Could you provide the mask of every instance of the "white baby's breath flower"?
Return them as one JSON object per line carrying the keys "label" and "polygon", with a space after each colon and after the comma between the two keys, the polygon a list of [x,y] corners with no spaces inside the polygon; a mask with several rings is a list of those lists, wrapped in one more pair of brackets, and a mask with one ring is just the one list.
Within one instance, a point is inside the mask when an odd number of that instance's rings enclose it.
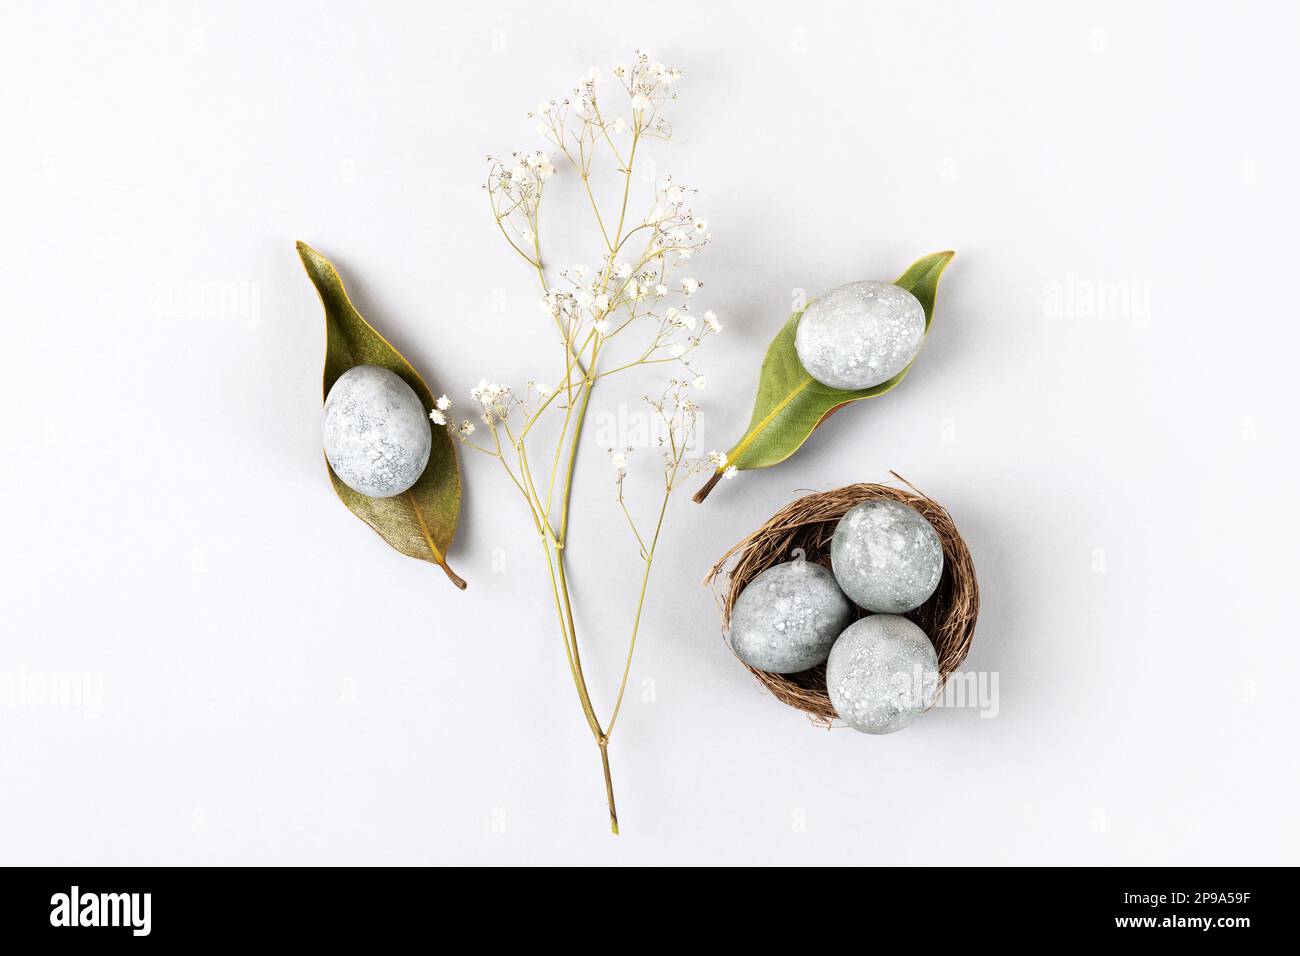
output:
{"label": "white baby's breath flower", "polygon": [[450,408],[452,403],[450,398],[445,393],[436,400],[436,408],[441,411],[445,411]]}
{"label": "white baby's breath flower", "polygon": [[464,420],[459,427],[459,431],[462,436],[467,437],[471,435],[476,431],[475,426],[470,420]]}
{"label": "white baby's breath flower", "polygon": [[433,423],[439,426],[445,426],[447,422],[445,414],[437,408],[430,411],[429,416]]}
{"label": "white baby's breath flower", "polygon": [[723,478],[728,480],[734,478],[738,472],[737,466],[731,465],[726,468],[723,473]]}
{"label": "white baby's breath flower", "polygon": [[[529,379],[516,396],[509,387],[483,378],[471,391],[472,405],[459,398],[454,417],[446,395],[434,402],[429,419],[468,445],[493,446],[504,464],[497,429],[505,432],[521,456],[528,427],[553,403],[567,416],[579,382],[589,386],[596,377],[665,361],[672,371],[662,392],[644,398],[665,429],[646,442],[657,447],[652,467],[661,459],[668,492],[703,468],[696,443],[701,416],[698,404],[707,381],[692,364],[702,339],[722,328],[715,314],[704,310],[703,284],[684,275],[694,270],[689,257],[709,244],[708,222],[692,210],[698,190],[642,167],[633,170],[636,148],[628,158],[627,139],[673,139],[673,127],[664,113],[676,99],[675,84],[681,72],[638,50],[632,62],[613,66],[614,83],[629,99],[607,112],[597,90],[600,71],[594,67],[577,77],[567,95],[541,102],[529,116],[540,136],[533,142],[557,153],[554,166],[547,151],[519,150],[503,161],[490,157],[485,185],[497,227],[533,267],[553,261],[553,249],[540,249],[544,237],[538,232],[543,198],[548,210],[560,199],[547,185],[559,166],[572,166],[585,181],[593,158],[626,176],[622,200],[626,208],[628,186],[645,184],[632,209],[655,208],[648,218],[618,216],[618,233],[603,235],[605,252],[597,259],[560,269],[557,288],[545,290],[538,306],[546,315],[539,324],[556,327],[564,343],[565,364],[545,373],[557,388]],[[604,370],[596,368],[610,333],[622,336],[645,336]],[[619,504],[623,502],[631,448],[608,449]],[[556,455],[548,481],[568,494],[573,471]],[[730,478],[737,472],[724,453],[713,451],[707,457],[709,468]],[[632,513],[623,508],[646,564],[652,559]],[[548,535],[547,556],[557,560],[564,544]],[[528,419],[521,432],[507,426],[510,417],[517,414]],[[480,414],[488,441],[472,441]],[[596,211],[603,227],[609,223],[607,208]],[[548,223],[570,218],[558,210]],[[524,496],[536,503],[531,481]],[[635,231],[634,244],[623,241]],[[699,303],[694,312],[685,303]]]}
{"label": "white baby's breath flower", "polygon": [[512,389],[508,386],[499,384],[483,379],[470,392],[471,398],[483,407],[485,411],[494,411],[501,416],[507,415]]}

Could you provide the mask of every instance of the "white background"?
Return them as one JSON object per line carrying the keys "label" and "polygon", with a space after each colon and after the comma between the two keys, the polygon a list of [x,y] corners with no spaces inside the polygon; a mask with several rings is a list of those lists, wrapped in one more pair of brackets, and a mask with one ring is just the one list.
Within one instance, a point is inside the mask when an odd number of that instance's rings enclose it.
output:
{"label": "white background", "polygon": [[[0,17],[0,249],[4,364],[0,380],[0,675],[12,690],[0,712],[0,863],[1294,863],[1297,857],[1295,732],[1296,350],[1296,4],[789,4],[3,3]],[[721,485],[705,506],[675,499],[613,758],[624,836],[608,835],[596,752],[567,677],[537,543],[521,505],[490,459],[472,456],[454,562],[471,586],[457,593],[435,568],[393,553],[333,497],[318,448],[322,313],[292,248],[302,238],[336,261],[359,306],[463,412],[473,382],[556,378],[533,282],[493,228],[481,188],[485,154],[539,145],[526,111],[642,47],[685,72],[671,117],[683,142],[652,150],[659,171],[696,185],[715,240],[696,272],[727,329],[703,354],[706,447],[728,447],[747,421],[760,357],[796,297],[859,278],[892,278],[921,253],[955,248],[922,359],[900,389],[837,415],[792,461]],[[884,479],[894,468],[951,509],[976,558],[985,602],[967,668],[999,675],[999,714],[941,709],[889,738],[819,730],[763,693],[723,646],[712,596],[697,584],[714,558],[800,491]],[[639,562],[614,509],[608,461],[595,438],[586,444],[572,547],[582,635],[603,711],[620,662]],[[103,701],[79,709],[13,695],[18,682],[72,672],[103,680]],[[596,393],[605,414],[638,409],[638,382]],[[587,213],[561,175],[554,194],[580,229]]]}

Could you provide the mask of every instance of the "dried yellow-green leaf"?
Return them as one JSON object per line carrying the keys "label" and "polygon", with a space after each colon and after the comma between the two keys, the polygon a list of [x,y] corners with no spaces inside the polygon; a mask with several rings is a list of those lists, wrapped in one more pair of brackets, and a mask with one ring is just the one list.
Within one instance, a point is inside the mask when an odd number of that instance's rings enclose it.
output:
{"label": "dried yellow-green leaf", "polygon": [[[768,467],[789,458],[830,415],[850,403],[882,394],[899,383],[911,367],[911,363],[891,379],[867,389],[845,390],[829,387],[813,379],[802,366],[795,348],[795,334],[802,311],[790,317],[770,345],[761,368],[758,389],[750,424],[745,434],[727,453],[727,465],[742,470]],[[939,277],[955,253],[947,251],[925,256],[912,265],[894,283],[915,295],[924,308],[927,333],[932,321]],[[693,499],[698,502],[703,501],[722,476],[724,470],[719,468]]]}
{"label": "dried yellow-green leaf", "polygon": [[[419,480],[407,492],[390,498],[370,498],[346,486],[326,463],[334,489],[344,504],[402,554],[439,565],[456,586],[464,590],[466,583],[450,568],[445,557],[455,534],[462,492],[455,443],[445,429],[434,427],[429,461]],[[361,316],[349,300],[343,282],[329,260],[307,245],[298,241],[297,251],[324,305],[326,329],[326,350],[323,378],[323,395],[327,395],[334,382],[347,370],[359,365],[374,365],[388,369],[404,379],[429,411],[436,401],[431,391],[410,363]]]}

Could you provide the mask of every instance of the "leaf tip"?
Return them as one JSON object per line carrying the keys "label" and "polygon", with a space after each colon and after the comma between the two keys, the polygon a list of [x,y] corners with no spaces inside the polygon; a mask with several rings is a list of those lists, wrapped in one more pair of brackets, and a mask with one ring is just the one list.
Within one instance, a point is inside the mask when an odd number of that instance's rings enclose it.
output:
{"label": "leaf tip", "polygon": [[955,250],[946,250],[927,255],[914,264],[914,267],[926,262],[928,269],[942,273],[955,256]]}
{"label": "leaf tip", "polygon": [[320,253],[302,240],[296,240],[295,245],[296,251],[305,264],[325,258]]}

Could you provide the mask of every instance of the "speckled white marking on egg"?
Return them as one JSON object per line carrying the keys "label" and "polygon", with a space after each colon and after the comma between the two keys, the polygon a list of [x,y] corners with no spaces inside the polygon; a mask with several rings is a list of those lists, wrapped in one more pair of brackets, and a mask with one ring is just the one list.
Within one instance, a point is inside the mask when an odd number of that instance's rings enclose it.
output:
{"label": "speckled white marking on egg", "polygon": [[806,670],[825,661],[833,643],[853,616],[852,607],[835,582],[833,575],[820,565],[800,559],[768,568],[750,581],[738,598],[732,610],[729,639],[737,655],[752,667],[774,673],[793,673]]}
{"label": "speckled white marking on egg", "polygon": [[905,618],[886,613],[862,618],[845,630],[832,647],[827,666],[827,687],[831,702],[840,718],[857,730],[871,734],[893,733],[911,724],[935,698],[939,677],[937,655],[931,642],[920,628]]}
{"label": "speckled white marking on egg", "polygon": [[908,505],[890,499],[861,502],[846,513],[837,526],[832,539],[831,556],[835,579],[844,593],[861,607],[876,612],[897,614],[918,607],[932,595],[940,582],[944,563],[942,545],[937,533],[924,516]]}
{"label": "speckled white marking on egg", "polygon": [[925,332],[924,307],[912,293],[889,282],[863,281],[840,286],[826,293],[806,308],[796,329],[795,348],[801,363],[814,379],[833,388],[856,390],[874,386],[890,379],[903,370],[918,352]]}
{"label": "speckled white marking on egg", "polygon": [[381,498],[396,496],[413,486],[424,471],[431,451],[432,437],[427,413],[415,392],[395,373],[377,366],[364,365],[351,368],[337,379],[326,397],[322,421],[322,435],[325,454],[336,475],[349,487],[367,496]]}

